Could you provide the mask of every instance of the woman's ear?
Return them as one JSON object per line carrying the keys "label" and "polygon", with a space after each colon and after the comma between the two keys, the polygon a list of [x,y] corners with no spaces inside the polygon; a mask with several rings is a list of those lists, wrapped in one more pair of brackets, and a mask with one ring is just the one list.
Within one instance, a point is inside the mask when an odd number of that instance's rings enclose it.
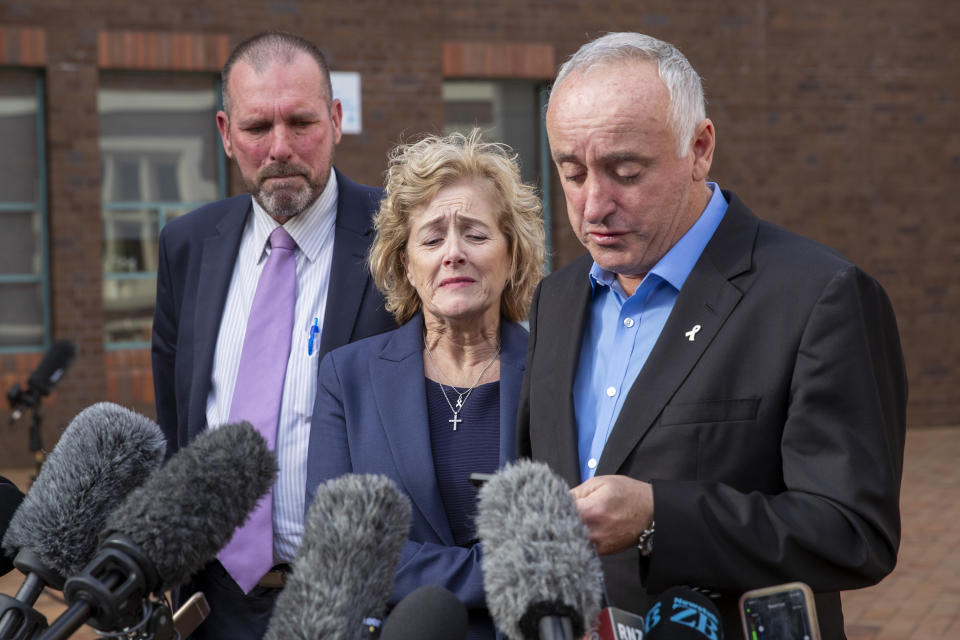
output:
{"label": "woman's ear", "polygon": [[414,285],[413,279],[408,267],[408,258],[405,249],[400,249],[400,259],[402,264],[404,268],[404,272],[408,281],[412,285]]}

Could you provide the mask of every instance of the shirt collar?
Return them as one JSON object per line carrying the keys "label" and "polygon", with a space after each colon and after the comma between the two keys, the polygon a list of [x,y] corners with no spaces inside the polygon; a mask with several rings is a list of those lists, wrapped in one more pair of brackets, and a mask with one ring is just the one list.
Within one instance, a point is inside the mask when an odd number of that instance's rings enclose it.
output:
{"label": "shirt collar", "polygon": [[[707,186],[712,190],[712,196],[704,210],[693,225],[656,264],[645,277],[641,285],[649,279],[655,278],[667,282],[679,292],[707,244],[712,237],[724,215],[728,205],[718,185],[712,182],[706,182]],[[589,273],[592,290],[596,292],[597,284],[613,288],[625,297],[614,272],[603,269],[594,261]]]}
{"label": "shirt collar", "polygon": [[[335,224],[336,217],[338,188],[335,170],[331,170],[327,184],[319,197],[305,210],[287,221],[283,226],[296,243],[300,250],[311,263],[319,257],[324,243],[329,236]],[[257,201],[253,198],[253,229],[255,244],[260,250],[258,261],[263,258],[270,233],[279,226],[278,222],[265,211]]]}

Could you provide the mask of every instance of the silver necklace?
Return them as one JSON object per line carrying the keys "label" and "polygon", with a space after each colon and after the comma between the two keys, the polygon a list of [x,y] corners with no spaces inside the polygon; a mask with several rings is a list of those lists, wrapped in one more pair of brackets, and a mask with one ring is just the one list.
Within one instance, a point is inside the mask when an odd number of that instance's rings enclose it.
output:
{"label": "silver necklace", "polygon": [[457,394],[456,408],[450,400],[445,389],[443,382],[439,382],[443,396],[450,409],[453,414],[453,418],[447,421],[453,425],[453,430],[456,431],[458,426],[463,420],[458,417],[461,411],[463,406],[482,377],[500,354],[501,346],[498,342],[497,348],[493,356],[484,367],[471,386],[464,392],[459,392],[454,385],[450,384],[449,380],[434,359],[430,350],[425,341],[424,347],[429,359],[438,372],[440,376],[447,384],[453,393]]}

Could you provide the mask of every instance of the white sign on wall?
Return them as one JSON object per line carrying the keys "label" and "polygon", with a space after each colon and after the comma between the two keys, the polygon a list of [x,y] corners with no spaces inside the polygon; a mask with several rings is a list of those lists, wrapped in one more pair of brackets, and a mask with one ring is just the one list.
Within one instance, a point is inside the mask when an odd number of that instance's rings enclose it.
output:
{"label": "white sign on wall", "polygon": [[362,130],[361,77],[358,72],[345,72],[331,71],[330,75],[333,92],[333,96],[341,101],[343,113],[342,130],[343,134],[360,134]]}

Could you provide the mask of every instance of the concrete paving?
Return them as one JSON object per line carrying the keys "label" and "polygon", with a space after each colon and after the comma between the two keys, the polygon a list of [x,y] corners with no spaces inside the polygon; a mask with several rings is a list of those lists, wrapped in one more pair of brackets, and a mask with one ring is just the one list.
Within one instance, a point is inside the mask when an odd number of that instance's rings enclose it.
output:
{"label": "concrete paving", "polygon": [[960,428],[934,428],[908,430],[901,498],[902,538],[898,564],[894,572],[876,586],[842,594],[848,640],[935,640],[960,638]]}
{"label": "concrete paving", "polygon": [[[907,437],[901,504],[903,534],[898,564],[893,573],[876,586],[842,594],[848,640],[936,640],[960,638],[960,427],[949,428],[911,429]],[[52,621],[64,607],[59,592],[48,592],[41,595],[36,607]],[[15,571],[0,579],[0,592],[13,595],[23,578]],[[31,469],[0,471],[24,489],[28,486]],[[85,626],[74,638],[85,640],[99,637]]]}

